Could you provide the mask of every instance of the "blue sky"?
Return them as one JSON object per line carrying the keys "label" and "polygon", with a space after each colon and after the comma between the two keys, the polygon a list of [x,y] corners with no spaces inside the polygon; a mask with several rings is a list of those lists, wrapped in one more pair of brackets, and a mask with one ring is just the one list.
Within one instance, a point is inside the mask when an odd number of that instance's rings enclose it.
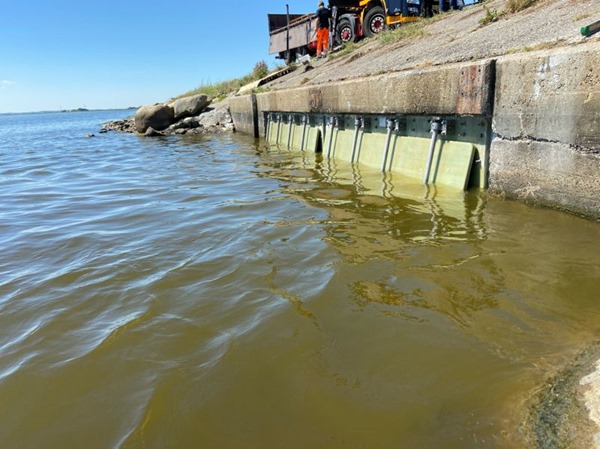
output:
{"label": "blue sky", "polygon": [[286,2],[292,14],[316,11],[317,0],[231,0],[227,1],[183,0],[172,3],[154,0],[139,1],[95,0],[24,0],[20,1],[3,1],[0,7],[0,113],[66,109],[85,107],[90,109],[122,108],[164,101],[194,88],[203,83],[219,81],[246,75],[260,59],[274,65],[276,61],[268,52],[267,13],[284,13]]}

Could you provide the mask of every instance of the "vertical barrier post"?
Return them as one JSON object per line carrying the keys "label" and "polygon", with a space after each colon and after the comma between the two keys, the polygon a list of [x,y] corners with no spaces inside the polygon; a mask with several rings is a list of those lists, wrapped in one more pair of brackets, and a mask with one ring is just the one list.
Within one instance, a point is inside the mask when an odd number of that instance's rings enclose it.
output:
{"label": "vertical barrier post", "polygon": [[276,142],[274,142],[278,145],[279,143],[281,127],[282,116],[281,114],[277,114],[277,118],[278,124],[277,129]]}
{"label": "vertical barrier post", "polygon": [[252,94],[251,97],[252,110],[253,130],[254,136],[255,138],[259,138],[260,136],[258,108],[256,94]]}
{"label": "vertical barrier post", "polygon": [[265,139],[268,143],[269,142],[270,134],[270,127],[272,119],[272,114],[270,113],[268,113],[266,117],[266,122]]}
{"label": "vertical barrier post", "polygon": [[389,151],[391,140],[393,130],[398,130],[398,124],[397,120],[388,118],[386,121],[387,133],[385,145],[384,152],[382,167],[382,171],[385,172],[386,170],[386,166],[388,165],[388,161]]}
{"label": "vertical barrier post", "polygon": [[362,117],[356,117],[355,120],[355,129],[353,143],[351,158],[351,163],[355,163],[355,159],[356,149],[358,141],[358,136],[360,129],[364,127],[364,121]]}
{"label": "vertical barrier post", "polygon": [[423,184],[427,185],[428,184],[435,146],[436,145],[439,134],[446,134],[446,121],[445,122],[438,118],[431,120],[431,128],[430,132],[432,135],[427,162],[424,174]]}
{"label": "vertical barrier post", "polygon": [[301,139],[301,151],[304,151],[305,137],[307,126],[308,120],[308,116],[304,115],[302,119],[303,125],[303,127]]}
{"label": "vertical barrier post", "polygon": [[335,126],[337,121],[336,117],[333,116],[329,118],[329,135],[328,142],[327,157],[329,158],[331,155],[331,150],[333,138],[333,130]]}
{"label": "vertical barrier post", "polygon": [[294,123],[294,118],[293,114],[289,114],[288,117],[288,132],[287,149],[289,150],[290,148],[292,131],[293,121]]}

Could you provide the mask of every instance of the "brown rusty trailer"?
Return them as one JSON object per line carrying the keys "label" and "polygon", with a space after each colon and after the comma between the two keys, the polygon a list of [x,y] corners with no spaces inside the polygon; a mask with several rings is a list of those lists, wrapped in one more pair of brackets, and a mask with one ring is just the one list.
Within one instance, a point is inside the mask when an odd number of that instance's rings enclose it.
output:
{"label": "brown rusty trailer", "polygon": [[[287,26],[287,14],[268,14],[269,30],[270,35],[269,50],[269,54],[277,54],[278,58],[291,62],[298,57],[314,53],[316,37],[317,21],[314,14],[294,15],[289,15],[289,27]],[[288,43],[288,34],[289,36],[289,46]]]}

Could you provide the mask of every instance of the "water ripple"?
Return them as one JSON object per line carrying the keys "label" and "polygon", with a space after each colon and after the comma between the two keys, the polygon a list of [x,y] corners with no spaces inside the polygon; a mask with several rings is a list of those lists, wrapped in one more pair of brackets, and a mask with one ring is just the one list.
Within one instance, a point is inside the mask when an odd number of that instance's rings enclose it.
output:
{"label": "water ripple", "polygon": [[265,147],[244,136],[150,139],[114,134],[85,139],[102,121],[115,118],[116,112],[0,116],[0,418],[3,447],[90,447],[171,447],[300,448],[357,446],[463,448],[470,447],[511,449],[523,446],[517,432],[528,406],[524,401],[568,355],[595,335],[600,312],[596,301],[600,256],[590,243],[597,239],[598,225],[557,213],[487,199],[485,195],[429,189],[393,175],[343,165],[314,156]]}

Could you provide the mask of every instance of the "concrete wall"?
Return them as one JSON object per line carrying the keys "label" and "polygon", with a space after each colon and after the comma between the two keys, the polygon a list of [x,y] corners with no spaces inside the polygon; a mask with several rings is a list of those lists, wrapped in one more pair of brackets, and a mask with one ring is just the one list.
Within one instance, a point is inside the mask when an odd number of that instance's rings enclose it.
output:
{"label": "concrete wall", "polygon": [[263,136],[265,112],[281,112],[355,114],[455,115],[491,118],[493,138],[489,147],[489,186],[490,192],[532,203],[555,207],[600,220],[600,62],[600,42],[546,51],[526,53],[475,63],[450,65],[322,85],[305,87],[234,98],[230,103],[230,109],[238,130]]}
{"label": "concrete wall", "polygon": [[[386,114],[425,115],[472,115],[491,116],[493,104],[493,89],[494,61],[486,61],[475,64],[460,64],[422,70],[410,71],[336,83],[256,94],[257,110],[260,122],[259,133],[264,137],[264,112],[285,112],[339,114]],[[251,96],[247,95],[230,99],[230,111],[237,129],[243,132],[250,132]]]}
{"label": "concrete wall", "polygon": [[497,62],[493,130],[496,135],[491,144],[490,188],[492,192],[536,204],[553,206],[600,220],[600,43],[569,48],[500,58]]}

